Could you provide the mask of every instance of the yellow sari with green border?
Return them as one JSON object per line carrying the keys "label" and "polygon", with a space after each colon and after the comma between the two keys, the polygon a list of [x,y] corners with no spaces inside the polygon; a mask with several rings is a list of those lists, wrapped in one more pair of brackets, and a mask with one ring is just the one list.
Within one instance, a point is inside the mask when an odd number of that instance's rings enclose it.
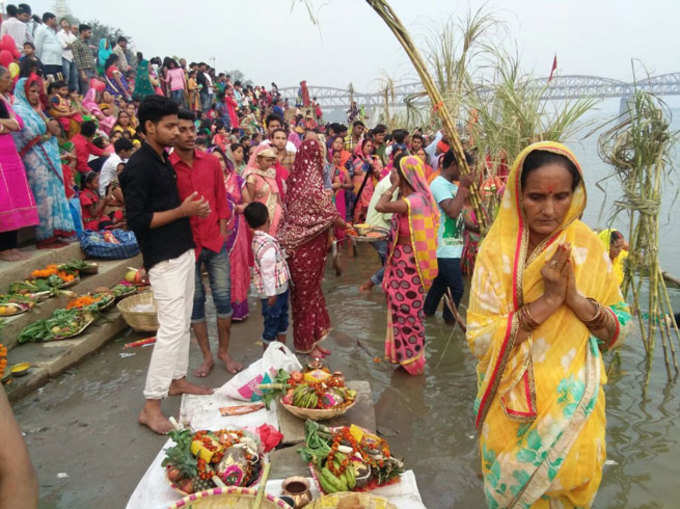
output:
{"label": "yellow sari with green border", "polygon": [[[605,456],[605,400],[603,387],[607,379],[600,351],[616,346],[621,339],[620,329],[630,318],[617,283],[608,254],[595,233],[579,219],[586,206],[586,192],[582,177],[562,225],[532,253],[528,253],[529,232],[520,202],[521,169],[528,154],[537,149],[564,155],[581,169],[572,152],[557,142],[540,142],[527,147],[517,158],[512,168],[498,215],[480,248],[472,281],[470,303],[467,318],[467,339],[471,350],[478,359],[477,370],[478,392],[474,407],[479,432],[485,495],[490,508],[510,508],[588,507],[592,503],[600,483]],[[594,298],[617,318],[618,332],[606,346],[590,334],[586,326],[564,305],[532,332],[527,340],[515,347],[518,324],[516,312],[522,305],[538,299],[543,293],[541,270],[561,243],[570,243],[577,288],[585,296]]]}

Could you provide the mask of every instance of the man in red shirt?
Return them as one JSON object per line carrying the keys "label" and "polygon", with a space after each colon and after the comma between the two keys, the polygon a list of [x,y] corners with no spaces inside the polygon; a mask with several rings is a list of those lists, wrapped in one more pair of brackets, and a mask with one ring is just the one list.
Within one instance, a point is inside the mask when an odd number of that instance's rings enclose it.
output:
{"label": "man in red shirt", "polygon": [[197,149],[195,145],[197,135],[194,114],[187,111],[180,111],[178,115],[179,119],[179,134],[174,145],[174,150],[169,159],[176,172],[178,192],[181,200],[195,192],[206,200],[210,207],[210,214],[205,217],[192,216],[190,220],[196,254],[195,275],[195,288],[192,318],[192,326],[203,355],[203,364],[193,373],[197,376],[204,377],[208,375],[214,364],[209,342],[205,313],[205,291],[202,281],[202,268],[204,265],[208,273],[214,303],[217,313],[217,324],[219,344],[217,357],[224,362],[227,370],[232,374],[241,370],[242,366],[231,358],[228,352],[232,311],[230,289],[230,272],[229,255],[226,250],[225,243],[228,232],[227,224],[231,214],[226,197],[226,189],[220,164],[216,157]]}
{"label": "man in red shirt", "polygon": [[76,168],[83,176],[93,170],[88,164],[90,154],[100,157],[106,154],[106,151],[95,146],[92,141],[96,132],[96,125],[94,121],[86,121],[81,126],[81,132],[73,136],[71,140],[74,145],[76,156]]}

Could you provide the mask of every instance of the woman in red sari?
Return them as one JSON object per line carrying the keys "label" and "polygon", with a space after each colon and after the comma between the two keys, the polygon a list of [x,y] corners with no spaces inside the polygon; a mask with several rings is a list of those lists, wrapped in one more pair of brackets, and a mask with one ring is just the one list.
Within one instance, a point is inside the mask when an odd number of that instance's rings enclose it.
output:
{"label": "woman in red sari", "polygon": [[243,189],[245,181],[237,174],[232,163],[220,148],[215,148],[213,152],[218,158],[223,172],[227,199],[232,212],[229,227],[231,233],[227,238],[225,244],[230,260],[231,301],[233,312],[231,321],[244,321],[249,315],[248,301],[248,293],[250,285],[250,262],[252,258],[251,247],[251,241],[243,212],[246,206],[243,197]]}
{"label": "woman in red sari", "polygon": [[283,225],[279,231],[278,237],[282,247],[287,250],[289,267],[292,279],[291,300],[294,334],[294,345],[297,352],[319,358],[331,353],[318,345],[327,337],[330,327],[330,321],[321,287],[328,248],[328,230],[334,226],[346,228],[346,224],[333,204],[331,192],[324,190],[323,172],[324,164],[322,148],[318,140],[310,139],[303,142],[296,156],[292,172],[287,182],[288,190],[284,204],[285,211]]}

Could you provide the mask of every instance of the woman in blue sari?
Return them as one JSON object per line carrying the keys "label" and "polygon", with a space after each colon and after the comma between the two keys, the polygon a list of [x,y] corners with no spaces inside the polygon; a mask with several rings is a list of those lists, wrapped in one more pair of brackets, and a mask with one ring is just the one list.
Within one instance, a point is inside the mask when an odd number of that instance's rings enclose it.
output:
{"label": "woman in blue sari", "polygon": [[107,60],[112,53],[108,39],[104,38],[100,38],[97,55],[97,70],[100,75],[104,74],[106,68],[105,64]]}
{"label": "woman in blue sari", "polygon": [[40,223],[36,228],[36,240],[39,248],[52,248],[66,245],[63,240],[73,237],[75,230],[69,204],[66,197],[57,139],[48,129],[47,120],[42,111],[40,97],[42,86],[41,78],[33,74],[26,78],[21,78],[16,84],[14,111],[23,121],[23,129],[12,133],[18,151],[24,163],[29,183],[36,201]]}

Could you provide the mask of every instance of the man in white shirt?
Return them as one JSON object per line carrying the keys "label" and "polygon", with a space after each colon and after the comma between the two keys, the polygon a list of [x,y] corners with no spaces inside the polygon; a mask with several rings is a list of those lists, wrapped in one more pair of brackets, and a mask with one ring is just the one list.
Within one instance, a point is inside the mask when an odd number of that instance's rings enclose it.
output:
{"label": "man in white shirt", "polygon": [[101,197],[105,197],[107,193],[107,188],[111,182],[113,182],[124,168],[133,150],[133,143],[128,139],[123,137],[117,140],[114,144],[115,152],[110,155],[103,164],[100,171],[99,186],[99,193]]}
{"label": "man in white shirt", "polygon": [[[19,19],[18,9],[13,5],[7,5],[7,19],[3,21],[0,27],[0,36],[9,35],[13,38],[18,51],[21,52],[25,42],[30,40],[26,23]],[[26,17],[26,14],[22,12],[22,17]],[[30,13],[27,14],[28,18],[30,19]]]}
{"label": "man in white shirt", "polygon": [[71,50],[72,43],[76,41],[77,37],[72,33],[69,21],[65,18],[62,18],[60,22],[61,30],[57,33],[57,37],[61,45],[62,51],[62,66],[64,78],[68,85],[70,91],[74,91],[78,89],[78,74],[77,69],[73,60],[73,54]]}
{"label": "man in white shirt", "polygon": [[[283,123],[281,117],[275,114],[269,114],[266,119],[267,139],[263,140],[259,145],[270,146],[271,144],[271,137],[274,131],[283,127]],[[289,139],[285,146],[286,151],[295,154],[297,151],[297,147]]]}
{"label": "man in white shirt", "polygon": [[39,27],[35,38],[35,42],[36,54],[41,61],[48,81],[54,81],[63,79],[62,57],[62,47],[57,36],[57,23],[56,16],[49,12],[45,12],[42,18],[44,24]]}

